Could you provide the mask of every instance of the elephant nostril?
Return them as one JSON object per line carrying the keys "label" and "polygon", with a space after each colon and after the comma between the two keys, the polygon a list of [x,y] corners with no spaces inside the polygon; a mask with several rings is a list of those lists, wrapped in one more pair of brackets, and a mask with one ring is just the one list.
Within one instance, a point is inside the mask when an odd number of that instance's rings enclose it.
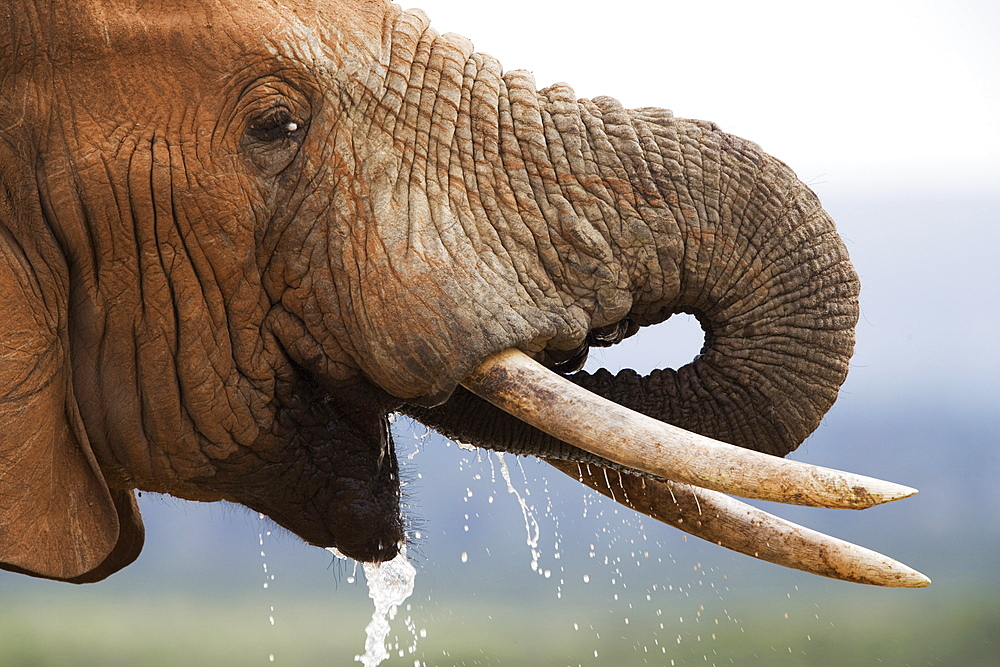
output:
{"label": "elephant nostril", "polygon": [[544,365],[555,372],[565,376],[582,370],[586,365],[591,347],[597,347],[602,348],[614,345],[637,332],[639,327],[631,318],[627,317],[622,320],[613,324],[593,329],[589,332],[584,342],[578,347],[568,350],[562,350],[546,349],[543,361]]}

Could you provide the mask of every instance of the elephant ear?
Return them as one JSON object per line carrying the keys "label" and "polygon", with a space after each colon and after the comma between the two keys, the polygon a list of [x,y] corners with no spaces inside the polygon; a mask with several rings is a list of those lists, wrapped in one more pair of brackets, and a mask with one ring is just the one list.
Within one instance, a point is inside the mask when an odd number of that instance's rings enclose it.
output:
{"label": "elephant ear", "polygon": [[0,190],[0,568],[45,578],[82,583],[101,580],[136,559],[145,535],[132,491],[110,490],[99,467],[82,424],[72,389],[65,320],[66,298],[48,272],[37,248],[18,245],[7,222],[14,213],[11,199]]}

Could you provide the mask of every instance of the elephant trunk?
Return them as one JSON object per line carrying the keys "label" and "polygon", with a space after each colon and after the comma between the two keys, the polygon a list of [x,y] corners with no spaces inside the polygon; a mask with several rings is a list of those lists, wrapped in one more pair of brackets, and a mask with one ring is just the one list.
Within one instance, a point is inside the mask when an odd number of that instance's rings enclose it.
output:
{"label": "elephant trunk", "polygon": [[[487,354],[517,345],[559,372],[578,369],[589,345],[608,345],[681,311],[696,315],[706,331],[706,345],[700,357],[678,370],[664,369],[643,378],[631,371],[572,375],[573,381],[622,405],[703,435],[778,455],[791,451],[818,425],[846,376],[857,315],[858,283],[842,243],[813,193],[784,165],[753,144],[724,133],[711,123],[678,119],[663,109],[625,110],[613,99],[580,100],[563,84],[537,92],[527,72],[501,72],[499,64],[452,36],[437,37],[417,15],[403,15],[397,33],[413,45],[407,83],[399,76],[399,108],[430,109],[429,124],[445,128],[446,145],[429,143],[409,164],[436,164],[448,181],[423,183],[431,209],[444,202],[465,233],[441,238],[466,277],[454,290],[495,315],[477,321],[484,330],[456,334],[455,368],[470,371],[478,361],[469,350]],[[408,407],[407,413],[457,439],[505,451],[579,460],[588,458],[459,389],[446,404]],[[448,276],[438,273],[435,284],[446,293]],[[460,239],[469,239],[480,250],[470,255]]]}

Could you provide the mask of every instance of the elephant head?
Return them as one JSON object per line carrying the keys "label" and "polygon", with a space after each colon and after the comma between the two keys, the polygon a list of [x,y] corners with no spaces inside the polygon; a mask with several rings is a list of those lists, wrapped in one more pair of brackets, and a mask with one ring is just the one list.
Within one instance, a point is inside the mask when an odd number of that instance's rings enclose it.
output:
{"label": "elephant head", "polygon": [[[491,404],[504,402],[492,381],[514,378],[513,365],[489,363],[516,348],[554,376],[692,433],[680,449],[700,461],[706,441],[724,453],[701,466],[733,479],[742,465],[718,440],[765,453],[750,459],[766,467],[796,447],[820,422],[846,376],[857,315],[858,282],[841,241],[814,194],[781,162],[710,123],[681,119],[662,109],[626,110],[611,98],[578,99],[566,84],[537,90],[527,72],[508,72],[461,37],[436,34],[420,11],[405,12],[383,0],[308,0],[152,2],[69,0],[0,6],[0,357],[0,568],[74,582],[98,581],[131,562],[141,550],[143,530],[134,498],[136,488],[201,501],[230,500],[264,513],[305,540],[368,562],[391,559],[405,539],[388,415],[400,411],[474,445],[541,456],[593,485],[589,465],[642,474],[641,487],[666,488],[662,476],[738,493],[743,487],[651,464],[657,454],[625,443],[612,453],[548,426],[555,418],[514,417]],[[590,346],[609,345],[680,312],[695,314],[706,330],[706,348],[691,364],[650,374],[578,373]],[[543,379],[515,380],[530,395]],[[779,496],[803,497],[789,481]]]}

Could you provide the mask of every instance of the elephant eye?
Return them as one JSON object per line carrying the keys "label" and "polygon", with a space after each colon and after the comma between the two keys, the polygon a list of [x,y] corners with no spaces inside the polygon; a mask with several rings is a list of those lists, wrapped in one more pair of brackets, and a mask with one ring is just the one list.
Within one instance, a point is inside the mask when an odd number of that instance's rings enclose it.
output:
{"label": "elephant eye", "polygon": [[302,124],[296,120],[288,109],[284,107],[277,107],[267,111],[252,121],[249,126],[247,131],[250,136],[257,141],[270,143],[291,137],[298,133],[302,128]]}

